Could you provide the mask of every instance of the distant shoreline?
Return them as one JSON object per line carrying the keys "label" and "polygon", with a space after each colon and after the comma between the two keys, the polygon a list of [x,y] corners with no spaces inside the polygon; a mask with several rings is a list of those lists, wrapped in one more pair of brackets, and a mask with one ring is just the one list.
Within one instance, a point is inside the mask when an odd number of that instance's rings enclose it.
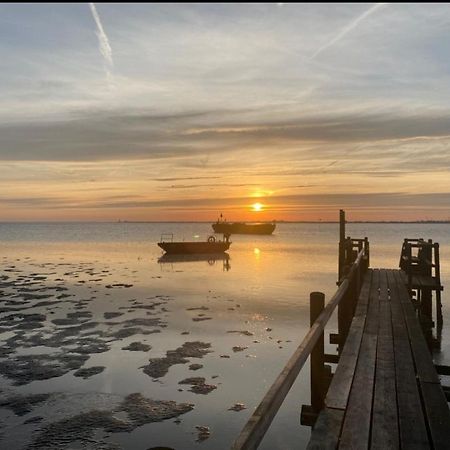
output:
{"label": "distant shoreline", "polygon": [[[84,224],[160,224],[210,224],[215,222],[213,221],[0,221],[0,225],[7,224]],[[346,221],[346,224],[450,224],[450,220],[419,220],[417,221]],[[339,224],[339,221],[285,221],[282,220],[278,221],[273,221],[279,224]],[[256,221],[242,221],[246,223],[261,223]],[[263,221],[269,223],[272,221]]]}

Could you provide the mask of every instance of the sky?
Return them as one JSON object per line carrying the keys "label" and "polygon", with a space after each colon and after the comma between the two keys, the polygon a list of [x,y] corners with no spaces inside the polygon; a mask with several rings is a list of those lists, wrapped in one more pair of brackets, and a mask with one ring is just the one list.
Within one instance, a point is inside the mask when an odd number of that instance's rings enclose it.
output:
{"label": "sky", "polygon": [[[186,220],[215,221],[221,212],[229,220],[338,220],[338,209],[345,209],[351,220],[450,220],[450,4],[384,4],[380,3],[298,4],[285,3],[245,4],[91,4],[0,4],[0,10],[0,221],[181,221]],[[260,212],[251,207],[256,202],[263,205]]]}

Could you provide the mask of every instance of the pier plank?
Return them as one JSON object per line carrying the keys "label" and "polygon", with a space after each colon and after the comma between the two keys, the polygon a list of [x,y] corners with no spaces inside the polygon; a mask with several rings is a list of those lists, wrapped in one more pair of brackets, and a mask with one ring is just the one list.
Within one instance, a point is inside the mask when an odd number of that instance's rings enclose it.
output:
{"label": "pier plank", "polygon": [[390,305],[386,271],[380,271],[380,312],[376,363],[375,386],[372,421],[371,449],[398,449],[400,444],[399,440],[398,425],[397,404],[395,380],[395,365]]}
{"label": "pier plank", "polygon": [[420,395],[416,379],[415,369],[408,334],[402,308],[400,302],[398,287],[395,277],[394,271],[388,271],[388,282],[391,294],[391,308],[395,363],[395,375],[398,409],[400,443],[402,448],[413,449],[423,449],[430,448],[424,416],[422,410]]}
{"label": "pier plank", "polygon": [[420,385],[426,416],[426,418],[430,432],[434,450],[444,450],[449,448],[450,444],[450,411],[442,388],[440,384],[433,383],[421,382]]}
{"label": "pier plank", "polygon": [[346,449],[361,449],[368,448],[370,435],[372,406],[374,386],[376,354],[378,335],[377,337],[379,313],[379,270],[374,270],[372,276],[372,281],[369,300],[368,311],[353,383],[350,394],[342,431],[339,448]]}
{"label": "pier plank", "polygon": [[370,288],[372,280],[372,272],[370,269],[365,277],[358,302],[366,306],[357,307],[357,313],[353,319],[347,340],[339,360],[339,365],[333,378],[325,400],[325,405],[331,408],[336,408],[345,409],[347,405],[361,343],[366,317],[365,311],[369,301]]}
{"label": "pier plank", "polygon": [[423,334],[413,308],[408,298],[409,296],[402,279],[400,273],[396,272],[394,276],[398,285],[399,293],[408,331],[422,399],[426,420],[434,449],[441,449],[448,448],[450,441],[450,412],[445,395],[443,391]]}
{"label": "pier plank", "polygon": [[422,332],[420,325],[413,307],[406,287],[402,281],[399,271],[395,271],[394,274],[395,281],[397,284],[399,298],[403,311],[409,336],[418,377],[423,381],[434,383],[439,383],[439,379],[435,370],[431,355]]}
{"label": "pier plank", "polygon": [[314,438],[311,438],[306,450],[334,450],[337,448],[339,439],[340,432],[344,416],[344,410],[325,407],[320,414],[314,426],[313,432]]}

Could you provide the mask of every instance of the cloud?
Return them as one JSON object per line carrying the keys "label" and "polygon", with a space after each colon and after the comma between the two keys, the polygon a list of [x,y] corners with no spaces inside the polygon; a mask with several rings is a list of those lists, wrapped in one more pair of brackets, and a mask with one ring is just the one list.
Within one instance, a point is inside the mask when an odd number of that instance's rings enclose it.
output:
{"label": "cloud", "polygon": [[105,63],[105,68],[109,82],[112,80],[112,70],[114,63],[113,64],[112,51],[108,37],[105,32],[98,13],[94,3],[89,3],[89,6],[97,27],[97,35],[99,43],[99,49],[104,59]]}
{"label": "cloud", "polygon": [[[341,114],[332,113],[279,120],[269,119],[237,110],[233,111],[202,111],[167,115],[129,112],[113,114],[106,112],[87,112],[81,117],[53,122],[10,124],[0,125],[0,161],[67,161],[83,162],[145,160],[158,162],[159,167],[164,160],[174,168],[184,168],[184,172],[165,177],[155,173],[154,179],[173,181],[190,179],[188,168],[215,169],[208,177],[215,177],[238,170],[257,170],[262,174],[269,171],[273,174],[278,171],[280,176],[290,171],[298,171],[296,165],[301,166],[302,174],[381,171],[450,169],[450,114],[395,114],[391,113],[367,114],[360,112]],[[279,164],[290,168],[278,169]]]}
{"label": "cloud", "polygon": [[[338,206],[347,209],[355,208],[359,210],[390,208],[408,209],[412,208],[429,209],[448,209],[450,205],[450,195],[445,192],[414,194],[403,192],[386,193],[382,192],[375,192],[371,193],[343,193],[309,194],[273,196],[267,201],[271,211],[288,210],[305,210],[313,208],[333,210]],[[184,198],[162,200],[146,199],[144,195],[136,196],[117,195],[119,196],[107,196],[102,199],[92,199],[88,201],[75,201],[68,198],[35,197],[0,197],[0,204],[6,204],[19,207],[35,207],[49,209],[123,209],[146,208],[160,210],[168,210],[201,211],[208,210],[215,211],[246,207],[255,199],[251,197],[244,197]]]}
{"label": "cloud", "polygon": [[353,20],[345,27],[333,38],[328,42],[316,50],[310,58],[311,60],[317,57],[321,53],[325,50],[331,47],[339,41],[351,31],[355,28],[364,20],[375,12],[387,3],[377,3],[355,19]]}

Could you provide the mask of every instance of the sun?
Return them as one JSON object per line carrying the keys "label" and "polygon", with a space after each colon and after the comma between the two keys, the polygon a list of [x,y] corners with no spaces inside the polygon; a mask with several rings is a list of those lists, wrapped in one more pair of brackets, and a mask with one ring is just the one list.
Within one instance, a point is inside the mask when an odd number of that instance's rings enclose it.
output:
{"label": "sun", "polygon": [[258,212],[263,210],[263,207],[264,205],[258,202],[252,205],[252,211]]}

